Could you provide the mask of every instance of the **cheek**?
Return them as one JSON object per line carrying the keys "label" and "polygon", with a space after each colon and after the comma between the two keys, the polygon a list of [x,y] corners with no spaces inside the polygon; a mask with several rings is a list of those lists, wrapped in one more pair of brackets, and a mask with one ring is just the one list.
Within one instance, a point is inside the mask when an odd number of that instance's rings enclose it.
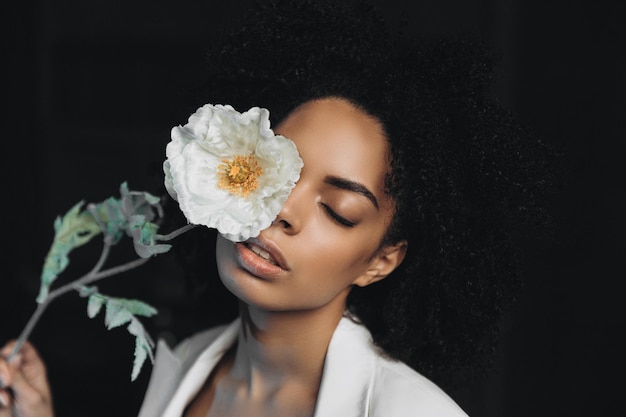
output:
{"label": "cheek", "polygon": [[316,240],[310,239],[309,242],[316,242],[316,245],[309,245],[306,251],[301,251],[301,259],[308,259],[306,266],[302,265],[303,272],[308,276],[313,275],[316,280],[328,280],[330,286],[334,287],[350,285],[355,279],[366,271],[372,254],[376,249],[373,245],[369,244],[371,237],[356,233],[350,234],[338,229],[343,233],[326,233],[323,237]]}

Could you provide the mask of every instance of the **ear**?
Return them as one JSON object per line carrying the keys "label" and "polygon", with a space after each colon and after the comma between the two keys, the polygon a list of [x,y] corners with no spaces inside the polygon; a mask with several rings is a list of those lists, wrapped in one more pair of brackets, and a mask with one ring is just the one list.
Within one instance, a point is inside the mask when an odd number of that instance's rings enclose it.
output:
{"label": "ear", "polygon": [[379,281],[385,278],[401,264],[405,257],[408,244],[405,240],[392,245],[383,246],[371,260],[367,270],[364,274],[358,277],[353,283],[354,285],[363,287]]}

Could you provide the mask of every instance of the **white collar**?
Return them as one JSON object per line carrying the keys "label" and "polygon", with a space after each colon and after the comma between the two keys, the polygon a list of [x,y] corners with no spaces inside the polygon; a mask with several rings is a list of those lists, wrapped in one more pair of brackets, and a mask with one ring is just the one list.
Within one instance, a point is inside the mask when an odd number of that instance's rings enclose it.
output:
{"label": "white collar", "polygon": [[[345,417],[363,417],[368,415],[376,357],[371,341],[371,336],[365,327],[354,322],[350,318],[342,317],[331,339],[325,360],[321,384],[316,406],[315,417],[338,415]],[[150,385],[139,417],[152,417],[162,410],[161,417],[180,417],[186,405],[202,386],[207,376],[230,347],[236,342],[241,323],[239,318],[229,325],[203,334],[188,346],[188,351],[182,361],[172,352],[165,342],[159,341],[156,355],[155,366],[152,372]]]}

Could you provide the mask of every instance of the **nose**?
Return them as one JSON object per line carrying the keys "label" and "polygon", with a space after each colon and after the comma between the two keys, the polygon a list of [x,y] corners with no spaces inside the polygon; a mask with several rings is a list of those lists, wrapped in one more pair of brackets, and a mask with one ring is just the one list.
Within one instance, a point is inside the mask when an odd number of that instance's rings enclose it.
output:
{"label": "nose", "polygon": [[272,226],[277,227],[284,231],[284,233],[291,235],[297,234],[301,229],[306,215],[305,198],[305,188],[299,181],[290,194],[282,208],[273,222]]}

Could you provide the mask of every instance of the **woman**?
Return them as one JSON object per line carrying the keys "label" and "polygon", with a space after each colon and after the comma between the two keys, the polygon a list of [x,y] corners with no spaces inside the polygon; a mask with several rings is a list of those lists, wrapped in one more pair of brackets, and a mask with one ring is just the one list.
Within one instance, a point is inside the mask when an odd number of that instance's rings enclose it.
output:
{"label": "woman", "polygon": [[[141,416],[285,415],[458,416],[466,415],[437,385],[449,388],[489,362],[495,344],[499,317],[514,297],[518,283],[515,238],[530,226],[545,226],[547,218],[541,204],[549,184],[546,149],[485,95],[490,82],[490,57],[468,40],[418,44],[386,30],[379,17],[365,5],[351,8],[284,2],[259,8],[240,29],[211,46],[204,88],[199,88],[196,103],[227,103],[242,111],[254,105],[269,108],[276,132],[294,140],[304,164],[300,179],[273,224],[257,238],[237,245],[217,236],[216,261],[222,285],[233,295],[212,314],[228,324],[192,336],[172,352],[161,342]],[[206,232],[179,246],[191,276],[207,277]],[[1,362],[0,377],[20,370]],[[42,409],[50,413],[49,396],[41,395]]]}

